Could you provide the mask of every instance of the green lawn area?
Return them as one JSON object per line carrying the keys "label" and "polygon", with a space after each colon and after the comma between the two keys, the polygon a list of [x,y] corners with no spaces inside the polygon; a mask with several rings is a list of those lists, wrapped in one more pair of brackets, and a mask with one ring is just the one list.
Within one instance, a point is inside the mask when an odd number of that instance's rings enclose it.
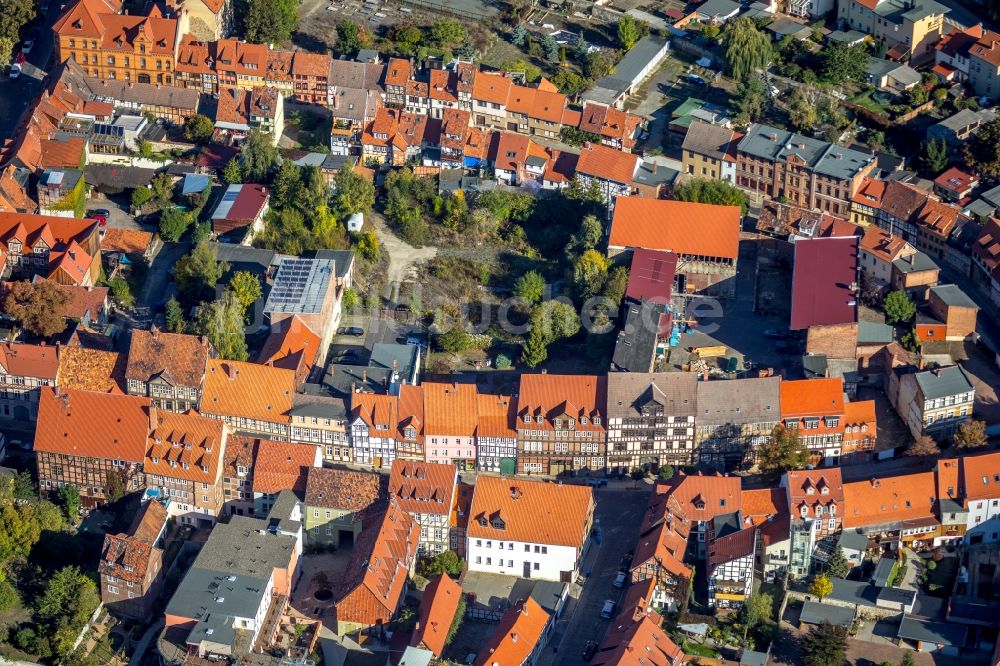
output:
{"label": "green lawn area", "polygon": [[888,113],[888,104],[882,104],[872,97],[873,91],[869,91],[855,97],[851,100],[853,103],[877,113]]}
{"label": "green lawn area", "polygon": [[958,565],[958,558],[954,557],[946,557],[936,563],[936,567],[932,570],[928,570],[926,590],[929,595],[940,597],[947,597],[950,593],[957,573]]}
{"label": "green lawn area", "polygon": [[714,658],[718,656],[716,652],[710,648],[691,640],[689,640],[684,642],[682,649],[686,654],[710,658]]}

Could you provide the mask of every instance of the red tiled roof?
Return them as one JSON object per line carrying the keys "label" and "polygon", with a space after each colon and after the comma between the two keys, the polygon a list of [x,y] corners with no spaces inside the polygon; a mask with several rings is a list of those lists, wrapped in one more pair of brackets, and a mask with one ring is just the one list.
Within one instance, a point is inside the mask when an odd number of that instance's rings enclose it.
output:
{"label": "red tiled roof", "polygon": [[474,100],[492,103],[502,105],[507,105],[513,83],[510,78],[500,75],[480,71],[476,73],[473,85],[473,91],[472,95]]}
{"label": "red tiled roof", "polygon": [[802,239],[796,242],[791,295],[792,305],[790,328],[794,330],[808,329],[814,326],[857,322],[857,310],[856,297],[851,287],[857,281],[858,255],[858,239],[854,237]]}
{"label": "red tiled roof", "polygon": [[60,348],[59,357],[59,375],[56,383],[61,388],[110,393],[123,394],[125,385],[123,369],[124,359],[118,352],[97,350],[84,347],[65,346]]}
{"label": "red tiled roof", "polygon": [[258,363],[291,370],[295,372],[296,384],[300,385],[306,381],[316,360],[321,343],[321,337],[311,330],[297,314],[290,318],[283,320],[273,327],[258,356]]}
{"label": "red tiled roof", "polygon": [[1000,453],[989,453],[982,455],[966,456],[960,459],[962,484],[965,500],[1000,499]]}
{"label": "red tiled roof", "polygon": [[933,471],[916,474],[846,483],[843,486],[846,509],[843,515],[843,526],[848,528],[887,524],[908,520],[933,518],[936,498],[936,486]]}
{"label": "red tiled roof", "polygon": [[[519,397],[518,428],[537,429],[554,429],[552,420],[566,417],[574,419],[576,430],[603,430],[605,425],[603,419],[606,413],[606,376],[576,375],[544,374],[523,374],[520,379]],[[525,422],[525,416],[535,417],[530,424]],[[538,417],[542,417],[542,423],[537,422]]]}
{"label": "red tiled roof", "polygon": [[785,420],[813,416],[842,416],[844,412],[844,392],[843,379],[839,377],[798,380],[783,380],[780,385],[781,417]]}
{"label": "red tiled roof", "polygon": [[136,230],[113,227],[105,230],[104,236],[101,241],[101,250],[121,252],[128,254],[145,254],[153,240],[153,233],[146,231]]}
{"label": "red tiled roof", "polygon": [[327,54],[311,53],[299,50],[295,50],[292,62],[292,67],[291,72],[295,77],[303,76],[323,79],[327,79],[330,69],[331,56]]}
{"label": "red tiled roof", "polygon": [[75,456],[119,460],[139,464],[143,463],[147,436],[156,410],[147,398],[116,394],[81,391],[69,389],[57,391],[44,386],[40,392],[38,418],[34,447],[36,451],[65,454]]}
{"label": "red tiled roof", "polygon": [[427,514],[450,515],[457,476],[457,471],[454,465],[398,460],[393,461],[389,481],[389,497],[404,510],[412,514]]}
{"label": "red tiled roof", "polygon": [[701,522],[710,520],[720,515],[739,511],[742,505],[741,484],[739,477],[733,477],[717,475],[709,476],[699,475],[678,475],[666,484],[658,484],[656,492],[664,492],[677,501],[688,520]]}
{"label": "red tiled roof", "polygon": [[201,408],[203,412],[214,415],[240,417],[274,423],[289,423],[289,414],[295,389],[295,374],[292,370],[237,361],[210,359],[207,364]]}
{"label": "red tiled roof", "polygon": [[539,642],[550,619],[549,614],[533,599],[529,597],[508,608],[504,614],[497,629],[484,646],[475,662],[475,666],[510,665],[524,664]]}
{"label": "red tiled roof", "polygon": [[440,657],[443,652],[452,621],[458,609],[462,593],[462,587],[446,574],[439,574],[424,589],[420,604],[417,622],[412,636],[411,645],[424,647],[432,652],[436,657]]}
{"label": "red tiled roof", "polygon": [[14,342],[1,342],[0,347],[0,366],[5,374],[20,377],[29,377],[54,381],[57,377],[59,364],[57,347]]}
{"label": "red tiled roof", "polygon": [[596,666],[679,666],[683,663],[684,653],[669,637],[655,619],[660,616],[655,612],[632,615],[626,609],[613,622],[591,662]]}
{"label": "red tiled roof", "polygon": [[606,180],[625,185],[631,184],[641,159],[636,155],[598,144],[588,144],[581,150],[577,165],[577,172],[591,176],[602,180]]}
{"label": "red tiled roof", "polygon": [[226,425],[221,421],[202,416],[193,411],[183,414],[161,411],[157,415],[157,424],[148,437],[144,468],[145,472],[169,478],[208,484],[214,484],[220,475],[220,462],[226,439]]}
{"label": "red tiled roof", "polygon": [[382,503],[382,476],[377,473],[318,467],[308,467],[305,506],[310,507],[327,508],[350,512],[354,521],[358,521],[368,512],[379,507]]}
{"label": "red tiled roof", "polygon": [[874,225],[869,225],[865,230],[860,243],[860,248],[866,252],[873,255],[883,262],[889,263],[902,256],[905,250],[914,251],[901,236],[891,236],[884,230]]}
{"label": "red tiled roof", "polygon": [[742,490],[741,497],[743,516],[749,519],[753,525],[759,526],[765,523],[774,516],[788,514],[788,504],[785,490],[781,488],[761,488],[763,489]]}
{"label": "red tiled roof", "polygon": [[678,255],[708,256],[735,260],[738,255],[740,224],[740,207],[726,206],[670,200],[651,199],[636,197],[623,197],[616,200],[608,243],[610,247],[641,248],[674,252]]}
{"label": "red tiled roof", "polygon": [[283,490],[292,490],[301,497],[306,491],[309,469],[320,465],[319,449],[316,445],[262,440],[258,444],[257,454],[253,469],[253,493],[275,494]]}

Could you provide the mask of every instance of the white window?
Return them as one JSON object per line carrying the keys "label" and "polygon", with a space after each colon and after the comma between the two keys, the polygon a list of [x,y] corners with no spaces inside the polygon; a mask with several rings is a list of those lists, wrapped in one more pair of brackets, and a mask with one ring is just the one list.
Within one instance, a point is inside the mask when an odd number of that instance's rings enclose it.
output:
{"label": "white window", "polygon": [[107,586],[107,591],[112,594],[117,594],[119,593],[119,589],[117,587],[110,585]]}

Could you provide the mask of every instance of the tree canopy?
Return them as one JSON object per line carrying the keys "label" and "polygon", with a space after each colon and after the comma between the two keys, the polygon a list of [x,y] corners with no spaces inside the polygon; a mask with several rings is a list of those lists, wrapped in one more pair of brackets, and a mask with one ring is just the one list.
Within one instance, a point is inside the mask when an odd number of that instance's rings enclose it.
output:
{"label": "tree canopy", "polygon": [[[257,128],[252,128],[249,133],[240,153],[240,167],[244,183],[262,183],[266,182],[270,170],[277,164],[278,152],[272,141],[271,136]],[[274,1],[272,0],[258,0],[263,1]]]}
{"label": "tree canopy", "polygon": [[806,666],[840,666],[844,663],[847,647],[847,628],[833,625],[825,620],[819,625],[813,626],[810,632],[803,637],[803,655]]}
{"label": "tree canopy", "polygon": [[730,73],[738,82],[757,75],[756,71],[766,71],[773,59],[773,50],[769,36],[757,27],[756,23],[748,17],[740,17],[728,22],[722,34],[722,40]]}
{"label": "tree canopy", "polygon": [[649,31],[648,25],[626,14],[619,19],[617,26],[617,34],[619,43],[625,51],[632,49],[635,44]]}
{"label": "tree canopy", "polygon": [[297,29],[299,20],[298,11],[298,0],[249,0],[244,25],[245,37],[248,42],[260,44],[269,43],[283,44],[289,41],[293,32]]}
{"label": "tree canopy", "polygon": [[883,307],[888,323],[903,323],[911,321],[916,313],[916,306],[914,303],[903,290],[897,290],[888,294],[884,300]]}
{"label": "tree canopy", "polygon": [[679,185],[674,191],[674,198],[683,201],[687,201],[721,205],[740,206],[742,215],[747,213],[748,207],[746,195],[736,187],[724,181],[704,178],[694,178]]}
{"label": "tree canopy", "polygon": [[915,440],[905,451],[905,455],[913,457],[930,458],[938,455],[942,452],[936,441],[930,435],[920,435]]}
{"label": "tree canopy", "polygon": [[761,470],[768,472],[782,472],[803,467],[808,460],[808,452],[797,431],[787,429],[779,423],[772,431],[770,441],[760,447],[758,453],[758,464]]}
{"label": "tree canopy", "polygon": [[994,178],[1000,176],[1000,117],[981,127],[974,135],[967,140],[963,146],[963,154],[968,165],[978,171]]}
{"label": "tree canopy", "polygon": [[528,271],[517,279],[514,288],[514,295],[532,304],[539,302],[543,296],[546,283],[542,275],[535,271]]}
{"label": "tree canopy", "polygon": [[195,246],[191,253],[182,257],[174,266],[174,280],[181,295],[194,303],[209,295],[225,271],[225,265],[217,260],[217,249],[205,241]]}
{"label": "tree canopy", "polygon": [[865,73],[869,60],[869,55],[866,47],[862,44],[851,45],[845,42],[834,42],[821,51],[820,58],[822,65],[822,79],[828,82],[835,83],[850,81],[860,82],[864,80]]}
{"label": "tree canopy", "polygon": [[248,351],[245,334],[243,306],[231,290],[227,290],[220,299],[207,303],[203,303],[198,313],[196,324],[197,328],[214,346],[222,359],[246,361],[248,357]]}
{"label": "tree canopy", "polygon": [[4,304],[4,309],[7,314],[20,322],[23,328],[31,333],[47,338],[66,329],[65,311],[70,297],[54,282],[46,280],[33,283],[24,279],[7,283],[8,291]]}
{"label": "tree canopy", "polygon": [[185,120],[183,128],[184,135],[188,140],[200,145],[205,145],[210,141],[214,132],[214,122],[206,116],[201,114],[194,114]]}
{"label": "tree canopy", "polygon": [[814,576],[809,588],[809,593],[818,597],[820,601],[827,596],[833,591],[833,586],[829,578],[826,574],[821,573]]}
{"label": "tree canopy", "polygon": [[337,23],[336,32],[337,37],[336,44],[336,50],[343,54],[353,54],[370,43],[371,38],[365,27],[353,21],[343,20]]}
{"label": "tree canopy", "polygon": [[960,424],[953,437],[953,442],[956,447],[962,449],[970,449],[979,448],[985,446],[988,441],[986,433],[986,424],[983,420],[973,419],[964,422]]}

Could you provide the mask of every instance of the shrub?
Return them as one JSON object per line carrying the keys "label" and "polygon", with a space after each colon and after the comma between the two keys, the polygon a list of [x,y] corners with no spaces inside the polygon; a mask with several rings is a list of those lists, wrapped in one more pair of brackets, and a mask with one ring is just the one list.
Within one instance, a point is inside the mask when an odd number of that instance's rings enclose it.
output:
{"label": "shrub", "polygon": [[512,362],[510,358],[504,354],[498,354],[495,360],[495,367],[502,370],[504,369],[508,369],[512,367]]}

